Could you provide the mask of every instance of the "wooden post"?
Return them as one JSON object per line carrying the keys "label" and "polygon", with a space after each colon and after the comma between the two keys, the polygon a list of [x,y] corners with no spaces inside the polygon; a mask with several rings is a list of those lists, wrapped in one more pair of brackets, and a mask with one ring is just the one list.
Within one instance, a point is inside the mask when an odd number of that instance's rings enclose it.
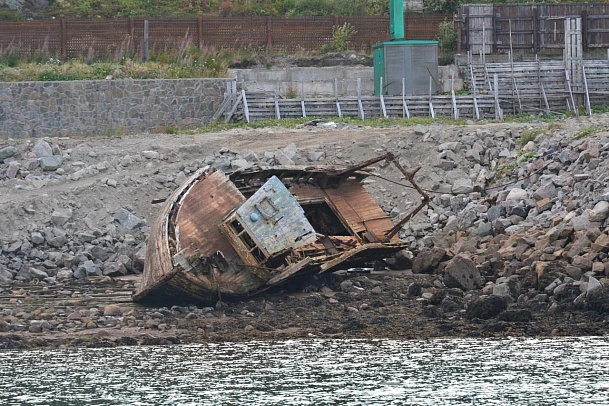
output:
{"label": "wooden post", "polygon": [[301,105],[302,117],[307,117],[306,113],[305,104],[304,81],[301,81]]}
{"label": "wooden post", "polygon": [[129,50],[130,48],[131,57],[134,57],[135,49],[135,25],[134,18],[130,17],[132,18],[129,18],[130,38],[130,45]]}
{"label": "wooden post", "polygon": [[498,87],[498,75],[494,74],[493,78],[494,84],[494,90],[493,88],[495,103],[495,119],[499,120],[503,120],[503,116],[500,105]]}
{"label": "wooden post", "polygon": [[566,68],[565,71],[566,82],[570,99],[567,100],[567,105],[569,105],[569,101],[573,109],[573,111],[578,117],[578,112],[576,106],[572,90],[570,77],[569,72]]}
{"label": "wooden post", "polygon": [[278,100],[277,94],[275,94],[274,99],[275,114],[275,118],[279,120],[281,117]]}
{"label": "wooden post", "polygon": [[455,26],[457,39],[457,47],[456,51],[458,55],[462,53],[462,35],[463,25],[462,8],[457,18]]}
{"label": "wooden post", "polygon": [[358,97],[357,95],[358,101],[358,109],[360,118],[363,120],[365,119],[363,106],[361,96],[361,78],[358,78],[357,81],[357,91]]}
{"label": "wooden post", "polygon": [[545,103],[546,109],[546,113],[550,114],[550,109],[549,105],[545,91],[545,89],[542,82],[540,82],[541,91],[542,93],[543,99]]}
{"label": "wooden post", "polygon": [[429,84],[429,112],[431,117],[434,118],[435,118],[435,113],[432,101],[432,78],[430,75]]}
{"label": "wooden post", "polygon": [[149,51],[148,47],[149,43],[149,27],[148,20],[144,20],[144,35],[143,42],[144,40],[143,53],[143,57],[144,63],[148,61]]}
{"label": "wooden post", "polygon": [[402,95],[403,113],[409,120],[410,118],[410,113],[407,104],[405,94],[405,78],[402,78]]}
{"label": "wooden post", "polygon": [[197,25],[198,43],[199,49],[202,50],[203,48],[203,20],[202,16],[198,16],[197,21]]}
{"label": "wooden post", "polygon": [[342,115],[342,112],[340,104],[338,97],[338,81],[336,77],[335,80],[335,84],[334,88],[335,92],[335,100],[337,111],[338,117],[340,118],[344,117]]}
{"label": "wooden post", "polygon": [[66,21],[65,19],[61,19],[61,47],[62,59],[63,61],[67,61],[68,55],[67,42],[68,44],[67,37],[67,26]]}
{"label": "wooden post", "polygon": [[241,90],[244,111],[244,115],[246,120],[246,122],[250,123],[249,111],[247,101],[246,94],[244,89]]}
{"label": "wooden post", "polygon": [[273,27],[272,22],[272,18],[273,17],[269,16],[267,18],[266,25],[267,43],[266,47],[269,52],[272,48],[272,31]]}
{"label": "wooden post", "polygon": [[534,53],[538,53],[539,49],[540,24],[539,15],[539,11],[537,6],[533,6],[532,13],[532,39],[533,49]]}
{"label": "wooden post", "polygon": [[380,80],[380,90],[381,88],[380,95],[381,113],[384,118],[388,118],[387,114],[386,109],[383,92],[383,78],[381,75]]}
{"label": "wooden post", "polygon": [[582,48],[584,52],[589,50],[588,49],[588,14],[587,10],[582,10],[581,15],[581,38]]}
{"label": "wooden post", "polygon": [[475,119],[479,119],[480,118],[479,114],[479,110],[477,100],[477,88],[475,74],[474,74],[472,66],[470,64],[470,74],[472,82],[472,90],[473,100]]}
{"label": "wooden post", "polygon": [[591,116],[591,108],[589,94],[586,76],[585,72],[585,68],[582,64],[582,69],[583,79],[585,91],[585,96],[586,108],[588,116]]}

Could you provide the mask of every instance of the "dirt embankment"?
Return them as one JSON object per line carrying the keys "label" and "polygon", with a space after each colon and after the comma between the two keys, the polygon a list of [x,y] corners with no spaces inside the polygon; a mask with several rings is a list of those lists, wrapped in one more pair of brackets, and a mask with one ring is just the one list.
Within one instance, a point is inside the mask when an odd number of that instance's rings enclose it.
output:
{"label": "dirt embankment", "polygon": [[[588,118],[575,118],[549,126],[543,123],[496,123],[459,126],[439,125],[381,129],[328,124],[294,130],[271,128],[185,136],[165,135],[139,135],[111,138],[95,138],[0,141],[0,227],[5,231],[0,237],[0,348],[79,345],[101,346],[293,337],[370,337],[405,338],[513,335],[573,335],[606,333],[609,308],[608,279],[608,190],[609,116],[599,115]],[[142,267],[144,243],[158,207],[153,201],[164,198],[191,173],[207,163],[225,169],[265,163],[328,164],[349,165],[390,151],[401,157],[406,168],[422,167],[416,179],[434,197],[430,205],[403,229],[400,236],[410,242],[410,248],[387,262],[397,269],[362,275],[332,275],[307,280],[278,292],[239,303],[155,307],[132,304],[129,299]],[[404,183],[396,169],[379,164],[367,185],[384,209],[397,220],[419,201],[416,193],[392,182]]]}

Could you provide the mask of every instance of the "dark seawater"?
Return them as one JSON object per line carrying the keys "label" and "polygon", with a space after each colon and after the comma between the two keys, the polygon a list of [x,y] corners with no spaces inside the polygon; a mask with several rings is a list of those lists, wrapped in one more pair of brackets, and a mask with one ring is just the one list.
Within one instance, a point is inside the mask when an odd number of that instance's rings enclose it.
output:
{"label": "dark seawater", "polygon": [[172,346],[26,351],[0,351],[0,405],[609,405],[609,340],[604,337],[526,339],[446,339],[407,341],[385,340],[301,340]]}

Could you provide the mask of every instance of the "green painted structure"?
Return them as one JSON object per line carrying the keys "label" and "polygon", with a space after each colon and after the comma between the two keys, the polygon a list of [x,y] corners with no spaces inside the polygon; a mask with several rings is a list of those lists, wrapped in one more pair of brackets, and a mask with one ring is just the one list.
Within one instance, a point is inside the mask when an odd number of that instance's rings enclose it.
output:
{"label": "green painted structure", "polygon": [[[390,41],[378,43],[373,46],[374,72],[374,87],[375,95],[404,95],[426,94],[435,92],[438,74],[437,53],[438,41],[414,40],[406,40],[404,29],[404,7],[403,0],[390,0]],[[429,76],[433,77],[430,84]]]}

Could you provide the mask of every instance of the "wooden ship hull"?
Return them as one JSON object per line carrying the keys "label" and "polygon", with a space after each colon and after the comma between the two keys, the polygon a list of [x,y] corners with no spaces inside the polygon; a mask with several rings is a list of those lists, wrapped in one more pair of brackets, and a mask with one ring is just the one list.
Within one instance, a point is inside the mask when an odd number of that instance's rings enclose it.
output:
{"label": "wooden ship hull", "polygon": [[133,297],[134,301],[192,302],[209,302],[247,297],[264,291],[298,276],[333,271],[388,257],[407,246],[396,237],[397,227],[363,186],[362,180],[369,175],[363,168],[386,157],[382,157],[347,169],[308,167],[274,167],[236,171],[228,174],[206,167],[197,171],[166,200],[151,230],[141,282]]}

